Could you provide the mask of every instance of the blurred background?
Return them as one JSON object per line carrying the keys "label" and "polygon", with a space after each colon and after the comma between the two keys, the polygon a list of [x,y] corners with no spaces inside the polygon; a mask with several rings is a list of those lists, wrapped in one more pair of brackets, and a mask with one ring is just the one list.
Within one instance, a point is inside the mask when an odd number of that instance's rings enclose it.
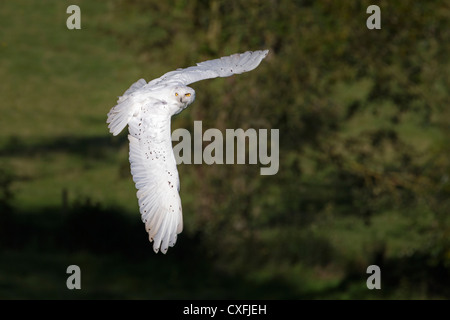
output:
{"label": "blurred background", "polygon": [[[4,299],[243,299],[450,299],[450,108],[450,3],[443,1],[218,1],[145,1],[131,0],[93,1],[55,1],[22,0],[0,2],[0,297]],[[171,70],[234,53],[269,48],[269,55],[256,70],[241,75],[199,82],[191,85],[197,92],[197,101],[173,120],[172,129],[185,128],[192,132],[194,120],[203,120],[203,128],[280,129],[280,169],[275,176],[260,176],[260,165],[179,165],[185,229],[167,255],[154,254],[141,219],[129,167],[127,133],[114,137],[107,130],[106,115],[121,94],[138,78],[154,79]],[[381,7],[381,30],[366,29],[367,7],[373,3]],[[81,30],[68,30],[66,8],[73,3],[81,8]],[[381,290],[368,290],[366,268],[373,263],[381,268]],[[78,265],[81,269],[81,290],[67,290],[67,266]]]}

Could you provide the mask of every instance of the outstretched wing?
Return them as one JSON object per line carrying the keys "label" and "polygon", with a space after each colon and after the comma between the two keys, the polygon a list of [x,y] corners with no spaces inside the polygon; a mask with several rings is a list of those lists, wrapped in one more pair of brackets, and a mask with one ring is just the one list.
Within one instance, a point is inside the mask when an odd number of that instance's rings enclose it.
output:
{"label": "outstretched wing", "polygon": [[260,63],[268,54],[268,50],[264,50],[262,51],[249,51],[239,54],[235,54],[217,59],[202,62],[194,66],[169,72],[158,78],[149,82],[147,86],[153,86],[161,84],[187,85],[199,81],[212,78],[221,77],[227,77],[235,74],[239,74],[250,71],[256,68]]}
{"label": "outstretched wing", "polygon": [[173,246],[177,238],[177,234],[181,233],[183,226],[181,201],[179,195],[179,179],[172,147],[170,124],[170,118],[156,117],[144,117],[143,113],[150,113],[155,104],[148,104],[141,107],[137,116],[132,119],[129,124],[129,137],[130,147],[129,156],[132,174],[137,190],[137,196],[142,220],[145,224],[146,229],[149,234],[149,240],[154,241],[153,248],[156,253],[160,250],[165,254],[169,246]]}
{"label": "outstretched wing", "polygon": [[115,136],[119,134],[128,123],[139,108],[140,106],[140,101],[136,101],[133,97],[133,93],[140,89],[147,83],[144,79],[141,79],[136,82],[130,86],[130,88],[126,90],[122,96],[120,96],[117,102],[117,105],[111,109],[107,115],[107,119],[108,127],[111,133]]}
{"label": "outstretched wing", "polygon": [[113,135],[118,135],[128,123],[144,101],[138,101],[134,93],[144,87],[150,89],[156,89],[157,87],[171,85],[187,85],[202,80],[219,77],[225,77],[250,71],[256,68],[260,63],[268,54],[268,49],[261,51],[249,51],[239,54],[235,54],[217,59],[201,62],[194,66],[169,72],[158,78],[153,80],[148,83],[143,79],[139,80],[130,87],[117,101],[117,105],[109,111],[107,121],[108,127]]}

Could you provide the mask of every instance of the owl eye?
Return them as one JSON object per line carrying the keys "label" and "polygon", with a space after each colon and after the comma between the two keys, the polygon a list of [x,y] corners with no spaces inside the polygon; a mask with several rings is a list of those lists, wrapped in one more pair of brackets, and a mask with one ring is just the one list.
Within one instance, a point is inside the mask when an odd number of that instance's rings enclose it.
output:
{"label": "owl eye", "polygon": [[175,93],[175,96],[178,96],[178,93]]}
{"label": "owl eye", "polygon": [[185,96],[190,97],[191,95],[191,93],[186,93]]}

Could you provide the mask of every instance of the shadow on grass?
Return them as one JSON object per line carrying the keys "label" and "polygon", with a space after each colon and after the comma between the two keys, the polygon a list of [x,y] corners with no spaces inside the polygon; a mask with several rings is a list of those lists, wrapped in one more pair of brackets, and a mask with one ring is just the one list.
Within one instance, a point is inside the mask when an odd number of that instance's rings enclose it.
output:
{"label": "shadow on grass", "polygon": [[[405,258],[385,259],[382,254],[374,256],[373,264],[378,264],[381,268],[382,290],[368,290],[365,281],[369,275],[357,265],[349,265],[342,280],[333,286],[328,285],[317,291],[299,287],[276,275],[257,281],[246,273],[251,272],[251,267],[243,266],[244,273],[238,270],[225,272],[217,264],[213,257],[207,254],[206,240],[202,234],[190,234],[185,232],[180,235],[177,244],[165,255],[154,253],[142,223],[138,217],[124,214],[119,208],[105,208],[87,201],[74,203],[65,213],[58,208],[30,212],[1,212],[0,231],[0,298],[5,299],[297,299],[390,299],[446,297],[450,294],[447,284],[450,280],[449,269],[440,261],[432,261],[428,253],[416,254]],[[77,265],[81,268],[82,290],[69,290],[66,286],[67,275],[66,270],[69,265]],[[251,254],[247,259],[250,266],[254,265]]]}
{"label": "shadow on grass", "polygon": [[106,157],[111,150],[116,150],[125,144],[128,144],[127,135],[123,134],[117,137],[105,134],[104,136],[86,137],[65,136],[53,138],[48,140],[33,141],[29,142],[15,136],[8,137],[8,139],[0,149],[0,156],[32,156],[38,154],[42,154],[50,152],[61,152],[69,154],[74,154],[86,157],[101,158]]}
{"label": "shadow on grass", "polygon": [[380,267],[380,289],[368,289],[366,280],[374,274],[373,272],[366,273],[366,269],[356,265],[348,265],[345,277],[335,286],[311,295],[310,298],[315,299],[411,299],[415,300],[420,299],[441,299],[444,297],[450,297],[450,289],[448,285],[450,282],[450,270],[445,264],[444,255],[434,257],[428,252],[416,252],[410,256],[386,258],[382,257],[378,252],[374,257],[372,264]]}
{"label": "shadow on grass", "polygon": [[[277,282],[253,283],[238,274],[226,274],[215,268],[214,263],[204,250],[202,235],[182,233],[179,237],[177,244],[165,255],[154,253],[140,218],[125,214],[118,208],[105,208],[87,200],[75,203],[63,213],[60,208],[49,208],[32,212],[2,212],[0,228],[0,298],[5,299],[144,299],[172,299],[295,298],[295,291],[289,284]],[[66,281],[69,276],[66,272],[67,267],[73,264],[80,266],[82,275],[82,290],[67,290]]]}

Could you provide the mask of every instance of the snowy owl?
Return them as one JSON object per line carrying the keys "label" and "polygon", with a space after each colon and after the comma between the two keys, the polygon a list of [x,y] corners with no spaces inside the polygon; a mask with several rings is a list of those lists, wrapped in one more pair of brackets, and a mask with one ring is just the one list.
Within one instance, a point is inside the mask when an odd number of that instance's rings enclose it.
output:
{"label": "snowy owl", "polygon": [[182,207],[179,192],[180,186],[175,157],[172,150],[171,131],[171,116],[179,113],[195,100],[195,91],[186,85],[202,80],[219,77],[226,77],[236,74],[240,74],[255,69],[268,54],[268,50],[247,52],[202,62],[190,67],[169,72],[160,77],[147,83],[144,79],[137,80],[118,100],[117,105],[112,108],[108,114],[107,121],[109,130],[114,136],[119,134],[128,123],[129,133],[128,137],[130,145],[129,156],[131,172],[137,190],[137,196],[142,220],[149,235],[149,239],[153,244],[154,251],[166,253],[169,246],[174,246],[177,239],[177,234],[181,233],[183,228]]}

